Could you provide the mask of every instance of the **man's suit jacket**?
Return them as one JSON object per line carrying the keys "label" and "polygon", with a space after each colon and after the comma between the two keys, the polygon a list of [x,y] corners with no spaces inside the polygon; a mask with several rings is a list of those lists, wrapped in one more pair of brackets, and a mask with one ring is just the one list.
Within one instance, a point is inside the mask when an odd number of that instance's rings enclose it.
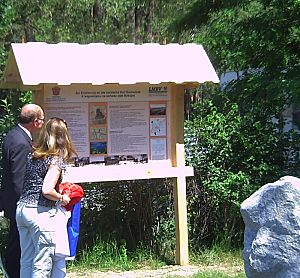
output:
{"label": "man's suit jacket", "polygon": [[11,219],[15,219],[16,204],[19,199],[22,192],[23,187],[26,164],[28,154],[32,151],[32,143],[30,138],[23,129],[17,126],[9,132],[4,139],[2,149],[2,181],[0,195],[0,207],[4,212],[4,217]]}

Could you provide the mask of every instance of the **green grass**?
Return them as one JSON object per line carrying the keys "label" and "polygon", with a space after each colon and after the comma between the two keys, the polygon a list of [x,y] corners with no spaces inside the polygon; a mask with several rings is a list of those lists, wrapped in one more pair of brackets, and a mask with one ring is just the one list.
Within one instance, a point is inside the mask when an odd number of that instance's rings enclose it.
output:
{"label": "green grass", "polygon": [[68,264],[68,268],[72,271],[76,269],[84,270],[84,269],[105,271],[109,270],[120,271],[124,271],[142,268],[156,269],[166,264],[162,261],[157,258],[157,257],[152,251],[142,247],[138,248],[135,252],[129,254],[127,249],[125,243],[118,245],[115,240],[104,241],[100,238],[95,241],[94,246],[91,250],[84,250],[79,254],[78,259]]}
{"label": "green grass", "polygon": [[191,252],[190,257],[190,263],[194,265],[199,265],[203,267],[204,271],[199,272],[191,277],[196,278],[246,278],[243,266],[242,251],[240,250],[227,250],[219,246],[215,245],[210,249],[205,249],[200,252]]}
{"label": "green grass", "polygon": [[[114,239],[108,240],[103,240],[99,237],[94,243],[93,249],[86,249],[82,251],[76,256],[76,261],[67,263],[68,271],[78,273],[82,272],[105,271],[125,271],[139,269],[157,269],[168,264],[165,261],[159,258],[150,250],[142,246],[133,253],[128,252],[125,242],[118,244]],[[242,253],[241,250],[231,250],[227,247],[221,244],[215,244],[212,248],[199,251],[190,250],[189,259],[191,265],[201,266],[202,271],[189,277],[196,278],[246,278],[243,267]],[[179,276],[166,276],[169,278],[174,278]],[[3,276],[0,269],[0,277],[4,277]]]}
{"label": "green grass", "polygon": [[205,272],[200,272],[190,277],[195,278],[246,278],[245,274],[243,273],[236,274],[232,275],[226,274],[222,272],[218,271],[209,271]]}
{"label": "green grass", "polygon": [[225,236],[218,238],[211,248],[207,248],[200,251],[190,251],[190,263],[196,265],[201,265],[205,271],[197,274],[192,278],[215,278],[213,277],[224,278],[230,277],[239,278],[245,278],[244,266],[241,249],[235,249],[231,248],[230,242],[228,241],[228,237]]}
{"label": "green grass", "polygon": [[190,260],[191,264],[200,265],[221,265],[238,266],[243,265],[242,252],[241,250],[225,250],[220,247],[216,246],[215,246],[210,249],[205,249],[200,252],[195,252],[191,251],[190,254]]}
{"label": "green grass", "polygon": [[[118,245],[115,240],[104,241],[99,238],[95,242],[94,247],[90,250],[86,250],[82,251],[73,263],[68,263],[68,272],[81,272],[86,271],[90,272],[95,271],[125,271],[139,269],[156,269],[166,265],[165,261],[159,258],[149,249],[141,247],[132,254],[127,251],[125,243]],[[197,278],[245,278],[241,250],[229,250],[221,246],[216,245],[209,249],[205,249],[200,252],[198,250],[197,252],[190,250],[190,265],[200,266],[204,270],[190,277]],[[174,278],[177,276],[167,276],[170,278]]]}

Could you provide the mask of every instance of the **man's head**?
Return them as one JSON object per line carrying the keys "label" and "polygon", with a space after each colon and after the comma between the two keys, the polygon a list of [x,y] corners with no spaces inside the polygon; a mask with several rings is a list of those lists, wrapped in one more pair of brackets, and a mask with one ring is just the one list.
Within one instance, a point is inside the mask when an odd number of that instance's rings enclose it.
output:
{"label": "man's head", "polygon": [[27,104],[22,107],[19,117],[19,123],[32,133],[38,130],[43,126],[44,122],[44,113],[41,107],[35,104]]}

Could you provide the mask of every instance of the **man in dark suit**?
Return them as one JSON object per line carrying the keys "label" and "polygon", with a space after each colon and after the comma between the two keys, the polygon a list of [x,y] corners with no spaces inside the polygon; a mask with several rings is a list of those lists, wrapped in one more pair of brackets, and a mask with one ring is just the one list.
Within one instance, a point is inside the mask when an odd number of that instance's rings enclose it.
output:
{"label": "man in dark suit", "polygon": [[22,107],[19,117],[19,124],[7,134],[3,142],[2,151],[3,156],[2,161],[3,172],[2,173],[2,182],[0,194],[0,209],[4,211],[4,216],[9,219],[10,227],[7,244],[5,251],[5,266],[10,278],[16,278],[20,277],[20,250],[19,235],[15,218],[16,208],[16,204],[22,192],[27,157],[32,149],[32,133],[36,132],[43,126],[44,120],[44,112],[40,106],[33,104],[28,104]]}

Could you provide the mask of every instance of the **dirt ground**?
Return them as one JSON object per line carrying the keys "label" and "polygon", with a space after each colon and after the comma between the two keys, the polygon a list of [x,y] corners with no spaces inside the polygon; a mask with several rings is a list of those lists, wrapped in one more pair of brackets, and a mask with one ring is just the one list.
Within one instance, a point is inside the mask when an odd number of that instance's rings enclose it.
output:
{"label": "dirt ground", "polygon": [[79,277],[94,278],[98,277],[103,278],[139,278],[160,277],[167,277],[171,275],[179,277],[188,277],[200,271],[216,270],[221,271],[229,275],[232,275],[244,272],[243,266],[237,266],[231,267],[223,266],[217,265],[219,266],[195,266],[191,265],[187,266],[181,266],[175,265],[177,266],[166,266],[155,270],[143,269],[121,272],[112,272],[114,271],[102,272],[98,271],[94,272],[90,272],[90,271],[78,273],[72,272],[68,272],[67,278],[77,278]]}

